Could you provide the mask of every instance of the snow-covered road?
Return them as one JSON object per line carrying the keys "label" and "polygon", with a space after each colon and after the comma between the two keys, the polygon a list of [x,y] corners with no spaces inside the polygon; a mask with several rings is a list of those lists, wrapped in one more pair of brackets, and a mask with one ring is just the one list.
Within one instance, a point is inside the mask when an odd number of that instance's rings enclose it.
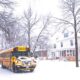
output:
{"label": "snow-covered road", "polygon": [[4,69],[0,68],[0,80],[80,80],[80,67],[78,68],[75,67],[75,63],[74,62],[70,62],[58,61],[51,61],[47,60],[49,61],[44,60],[43,61],[39,61],[37,62],[37,66],[34,71],[35,72],[29,73],[30,72],[24,73],[14,73],[6,69]]}

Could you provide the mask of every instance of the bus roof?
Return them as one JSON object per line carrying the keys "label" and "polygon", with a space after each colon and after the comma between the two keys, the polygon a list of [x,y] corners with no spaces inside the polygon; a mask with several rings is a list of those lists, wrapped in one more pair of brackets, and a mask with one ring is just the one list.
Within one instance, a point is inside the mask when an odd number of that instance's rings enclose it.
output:
{"label": "bus roof", "polygon": [[11,48],[6,50],[2,50],[1,49],[0,54],[2,54],[6,52],[12,52],[13,50],[13,48]]}
{"label": "bus roof", "polygon": [[29,50],[31,49],[25,46],[16,46],[16,47],[4,50],[2,50],[1,49],[0,54],[11,52],[15,50],[13,49],[18,49],[18,51],[26,51],[26,49]]}

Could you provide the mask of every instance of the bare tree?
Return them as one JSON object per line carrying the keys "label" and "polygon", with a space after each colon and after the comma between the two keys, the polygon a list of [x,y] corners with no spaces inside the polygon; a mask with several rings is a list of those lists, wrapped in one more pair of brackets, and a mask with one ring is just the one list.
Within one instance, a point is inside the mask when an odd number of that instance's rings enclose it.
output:
{"label": "bare tree", "polygon": [[12,8],[12,5],[15,3],[11,0],[0,0],[0,6],[5,7]]}
{"label": "bare tree", "polygon": [[[24,24],[25,24],[24,30],[25,29],[25,34],[27,32],[27,40],[28,40],[28,45],[32,50],[33,53],[35,53],[36,48],[38,46],[39,42],[43,42],[41,41],[43,39],[39,37],[43,36],[44,33],[43,32],[45,31],[47,27],[51,24],[51,16],[48,15],[48,16],[46,16],[42,21],[41,18],[39,18],[38,16],[35,15],[35,14],[33,14],[31,7],[28,8],[27,12],[24,12],[24,17],[25,17]],[[37,28],[39,26],[40,27],[40,31],[37,37],[35,38],[35,41],[33,40],[31,35],[32,35],[32,31],[34,31],[34,28]],[[40,24],[38,26],[36,25],[38,23]],[[41,21],[41,23],[39,23]],[[40,25],[42,26],[40,27]],[[42,24],[41,24],[42,23]],[[35,30],[36,31],[36,30]],[[47,35],[46,35],[47,36]],[[45,37],[44,37],[45,38]],[[41,39],[41,40],[40,39]],[[33,44],[33,45],[32,45]]]}
{"label": "bare tree", "polygon": [[52,22],[51,20],[51,16],[47,15],[49,16],[46,16],[43,20],[42,25],[43,23],[43,26],[38,36],[34,45],[34,48],[33,53],[35,53],[36,48],[39,43],[40,40],[41,42],[40,37],[43,36],[43,33],[46,29]]}
{"label": "bare tree", "polygon": [[78,58],[78,44],[77,37],[77,33],[79,29],[80,19],[80,0],[62,0],[63,7],[64,15],[65,13],[64,18],[64,19],[55,18],[61,21],[61,23],[68,25],[70,25],[67,27],[72,26],[74,28],[74,32],[75,36],[74,34],[75,38],[75,45],[76,59],[76,67],[79,67]]}
{"label": "bare tree", "polygon": [[18,28],[16,28],[17,21],[16,18],[15,19],[12,15],[12,13],[11,13],[4,12],[0,13],[0,28],[3,33],[3,35],[4,35],[7,42],[10,46],[9,47],[12,45],[16,37],[16,30],[18,33]]}
{"label": "bare tree", "polygon": [[48,48],[49,37],[46,35],[47,36],[43,35],[39,38],[39,40],[37,46],[41,47],[40,48],[40,49],[47,50]]}
{"label": "bare tree", "polygon": [[31,7],[29,7],[27,11],[28,12],[24,12],[25,22],[25,28],[27,33],[28,39],[28,45],[31,49],[31,31],[34,26],[39,22],[39,17],[38,19],[36,15],[33,15],[33,13]]}
{"label": "bare tree", "polygon": [[[35,51],[37,49],[43,49],[47,50],[48,48],[49,35],[48,37],[49,34],[46,33],[45,36],[43,32],[41,36],[40,36],[36,46],[36,47]],[[34,49],[35,44],[38,36],[33,36],[31,39],[32,52],[33,50],[35,53]]]}
{"label": "bare tree", "polygon": [[[10,21],[10,18],[12,14],[11,12],[10,14],[10,10],[12,12],[14,3],[14,1],[10,0],[0,0],[0,8],[1,6],[3,10],[1,11],[0,12],[0,29],[3,33],[2,36],[3,34],[3,38],[8,36],[9,31],[8,33],[8,27],[13,25],[11,24],[14,22],[11,22]],[[9,22],[10,22],[10,23],[9,25]],[[8,19],[8,17],[9,17],[9,18]],[[5,35],[4,36],[4,34],[5,34]],[[7,38],[6,37],[6,39],[7,39]],[[5,44],[6,44],[6,43],[5,42]],[[9,20],[9,21],[8,21],[8,20]]]}

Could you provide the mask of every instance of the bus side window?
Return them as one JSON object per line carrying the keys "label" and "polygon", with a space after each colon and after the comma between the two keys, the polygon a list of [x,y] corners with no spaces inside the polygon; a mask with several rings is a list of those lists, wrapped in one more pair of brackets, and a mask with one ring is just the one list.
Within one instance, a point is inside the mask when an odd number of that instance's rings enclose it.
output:
{"label": "bus side window", "polygon": [[12,53],[9,53],[5,56],[8,58],[10,58],[11,54]]}
{"label": "bus side window", "polygon": [[0,55],[4,58],[6,57],[5,53],[4,52],[3,54]]}

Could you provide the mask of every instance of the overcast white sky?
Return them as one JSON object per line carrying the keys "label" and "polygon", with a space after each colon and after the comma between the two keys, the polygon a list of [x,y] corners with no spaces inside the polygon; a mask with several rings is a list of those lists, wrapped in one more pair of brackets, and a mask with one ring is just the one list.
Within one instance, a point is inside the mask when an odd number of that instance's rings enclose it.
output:
{"label": "overcast white sky", "polygon": [[59,3],[58,1],[60,0],[16,0],[18,3],[16,7],[16,13],[15,11],[16,15],[22,15],[22,13],[25,9],[26,11],[28,7],[31,6],[34,12],[38,14],[39,15],[46,15],[50,13],[53,15],[58,16],[60,16]]}
{"label": "overcast white sky", "polygon": [[[60,6],[60,2],[59,1],[61,0],[15,0],[17,1],[17,5],[15,11],[16,9],[15,14],[18,16],[23,15],[23,11],[26,10],[26,12],[28,8],[30,5],[34,13],[37,13],[37,15],[41,15],[45,16],[49,14],[49,13],[53,15],[53,16],[60,17],[61,15],[60,8],[59,10]],[[38,34],[40,30],[41,29],[37,29],[37,31],[32,33],[37,34]],[[54,28],[49,31],[53,33],[54,33]]]}

